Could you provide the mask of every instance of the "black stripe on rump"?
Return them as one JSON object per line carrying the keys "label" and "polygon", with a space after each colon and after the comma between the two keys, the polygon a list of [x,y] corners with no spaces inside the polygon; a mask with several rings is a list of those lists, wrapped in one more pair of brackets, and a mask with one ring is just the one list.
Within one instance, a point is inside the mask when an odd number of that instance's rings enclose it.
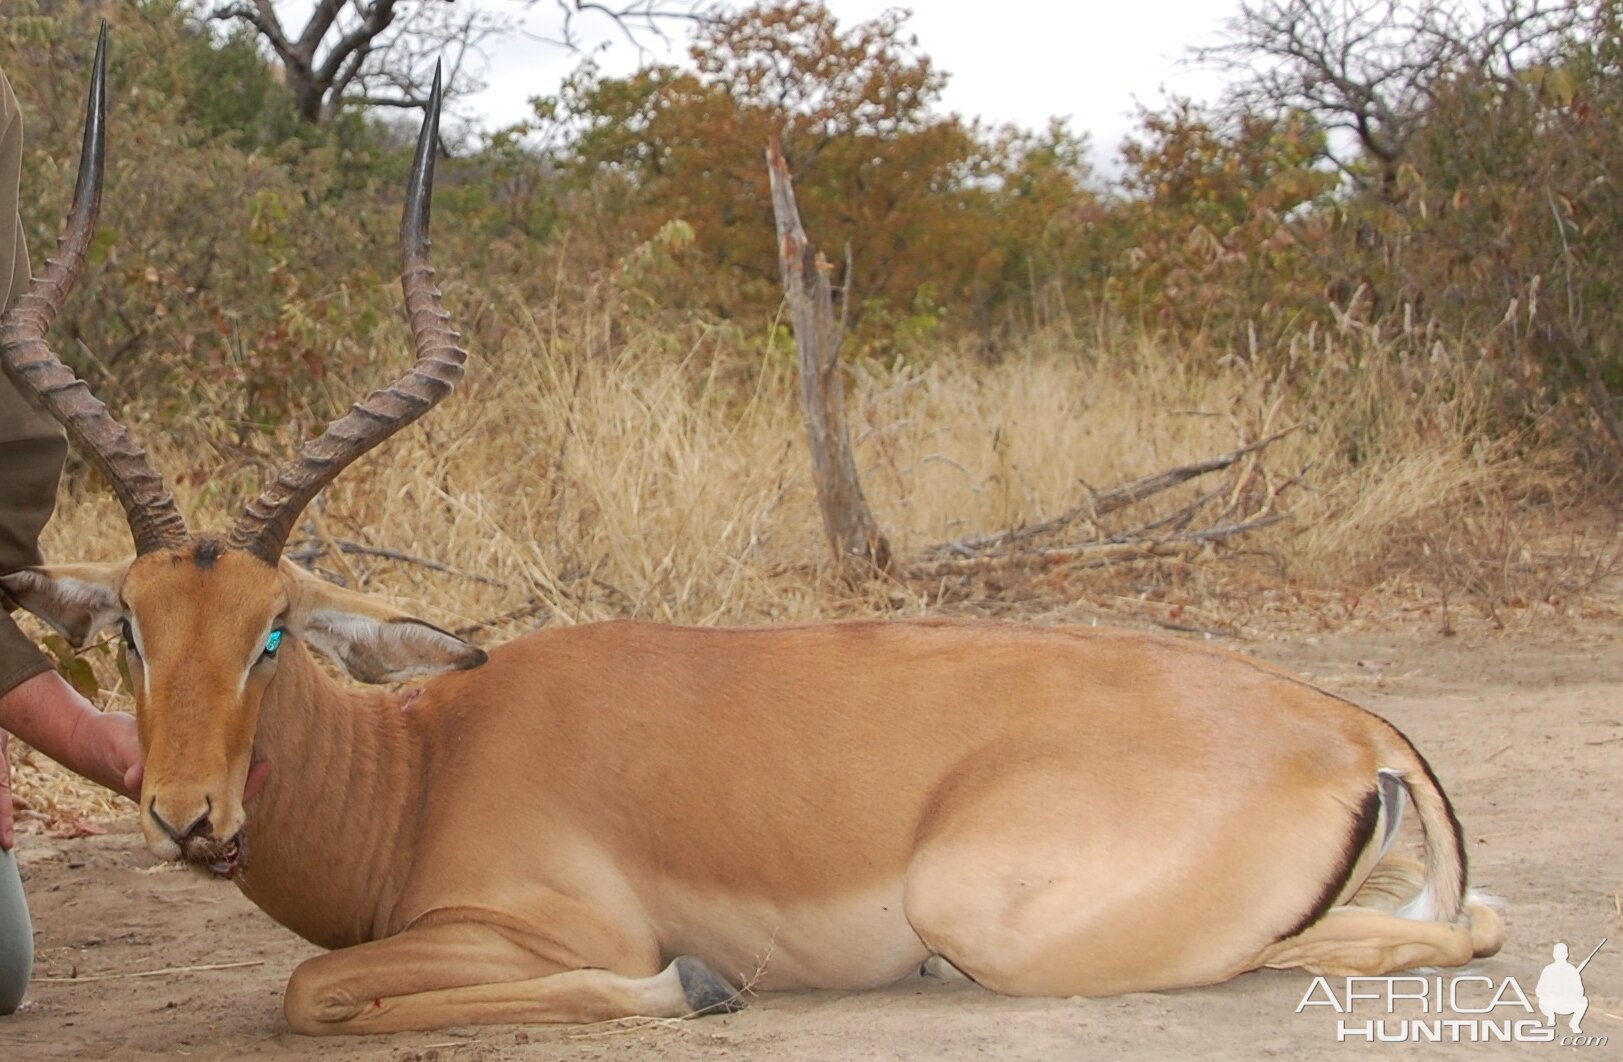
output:
{"label": "black stripe on rump", "polygon": [[1327,882],[1314,904],[1299,922],[1277,939],[1284,940],[1295,936],[1319,920],[1333,905],[1350,878],[1361,854],[1372,841],[1377,824],[1381,805],[1378,790],[1371,790],[1365,795],[1351,824],[1342,858],[1336,871]]}

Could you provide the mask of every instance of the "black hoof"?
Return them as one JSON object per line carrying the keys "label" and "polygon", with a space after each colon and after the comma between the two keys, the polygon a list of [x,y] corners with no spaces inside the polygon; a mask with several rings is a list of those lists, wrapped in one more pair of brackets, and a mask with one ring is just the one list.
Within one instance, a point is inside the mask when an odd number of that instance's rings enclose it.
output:
{"label": "black hoof", "polygon": [[745,1007],[745,1003],[740,994],[718,976],[701,960],[692,956],[682,956],[676,959],[675,963],[688,1008],[691,1016],[737,1012]]}

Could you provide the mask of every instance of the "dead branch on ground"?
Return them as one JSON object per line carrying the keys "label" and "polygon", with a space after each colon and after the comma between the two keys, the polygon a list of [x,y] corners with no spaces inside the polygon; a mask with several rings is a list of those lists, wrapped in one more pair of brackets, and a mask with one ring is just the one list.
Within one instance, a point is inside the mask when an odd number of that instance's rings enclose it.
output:
{"label": "dead branch on ground", "polygon": [[[1259,462],[1263,450],[1302,427],[1294,424],[1220,455],[1169,469],[1102,491],[1089,490],[1088,495],[1060,515],[1034,524],[927,547],[905,573],[913,579],[973,575],[1012,568],[1038,569],[1054,567],[1090,568],[1163,557],[1192,556],[1211,545],[1277,524],[1287,517],[1277,508],[1281,494],[1300,483],[1307,469],[1285,479],[1274,479]],[[1102,519],[1204,475],[1233,468],[1237,471],[1222,483],[1167,514],[1149,518],[1124,531],[1106,531]],[[1064,533],[1083,523],[1091,530],[1090,538],[1066,541]],[[1224,501],[1205,527],[1195,527],[1196,518],[1218,501]],[[1235,517],[1245,503],[1251,511]],[[1271,421],[1279,406],[1276,402],[1267,419]]]}
{"label": "dead branch on ground", "polygon": [[[1301,425],[1294,425],[1229,452],[1157,473],[1102,491],[1089,491],[1088,496],[1056,517],[1038,523],[936,545],[922,551],[925,559],[947,558],[978,559],[997,552],[1009,553],[1027,543],[1065,531],[1080,521],[1096,525],[1104,517],[1206,474],[1227,469],[1243,458],[1256,453],[1298,429]],[[1215,499],[1213,495],[1202,498],[1200,504]]]}

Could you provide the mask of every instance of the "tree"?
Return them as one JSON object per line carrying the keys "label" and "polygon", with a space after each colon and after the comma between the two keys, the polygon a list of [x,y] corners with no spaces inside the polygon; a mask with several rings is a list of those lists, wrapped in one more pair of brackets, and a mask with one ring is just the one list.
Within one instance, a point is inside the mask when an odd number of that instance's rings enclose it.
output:
{"label": "tree", "polygon": [[[59,326],[70,363],[95,386],[123,398],[157,395],[223,426],[220,438],[245,438],[274,423],[310,390],[309,383],[371,341],[380,324],[394,321],[377,248],[392,242],[400,209],[377,180],[405,166],[381,133],[361,122],[326,128],[307,127],[294,115],[270,66],[245,38],[210,35],[179,3],[153,2],[119,8],[111,37],[107,187],[82,286],[65,307]],[[83,111],[82,87],[100,11],[86,6],[19,0],[0,21],[0,49],[29,120],[23,167],[22,216],[36,263],[54,246],[72,189]]]}
{"label": "tree", "polygon": [[1349,180],[1321,213],[1334,224],[1321,254],[1292,271],[1303,276],[1316,263],[1318,284],[1374,330],[1438,349],[1437,335],[1464,336],[1456,372],[1486,380],[1483,429],[1495,435],[1560,433],[1572,454],[1607,477],[1623,467],[1623,313],[1617,310],[1623,275],[1613,264],[1620,232],[1615,173],[1621,162],[1612,132],[1623,119],[1620,49],[1623,2],[1604,0],[1250,0],[1229,24],[1227,41],[1202,53],[1245,74],[1226,105],[1241,114],[1306,113],[1345,136],[1328,151]]}
{"label": "tree", "polygon": [[1614,476],[1623,468],[1623,276],[1616,249],[1623,238],[1623,202],[1611,177],[1623,163],[1615,131],[1623,119],[1623,3],[1608,0],[1594,23],[1576,27],[1557,52],[1503,80],[1465,73],[1443,83],[1414,131],[1402,213],[1407,246],[1390,264],[1406,301],[1425,307],[1429,315],[1487,336],[1484,353],[1497,358],[1507,387],[1506,409],[1520,424],[1557,426],[1585,462]]}
{"label": "tree", "polygon": [[678,219],[693,227],[697,252],[712,268],[692,286],[694,295],[722,313],[776,304],[780,296],[771,194],[758,158],[771,136],[780,138],[805,221],[836,258],[848,247],[854,264],[852,321],[880,318],[891,325],[930,327],[949,313],[980,320],[1011,279],[1028,281],[1019,249],[1058,247],[1085,190],[1081,141],[1064,130],[987,137],[981,128],[935,111],[945,79],[906,31],[906,13],[893,11],[846,28],[819,2],[761,4],[703,26],[692,48],[694,71],[652,65],[627,78],[604,78],[588,65],[541,109],[560,132],[559,169],[583,202],[573,216],[599,219],[599,244],[627,249]]}
{"label": "tree", "polygon": [[1337,180],[1323,166],[1325,135],[1310,116],[1295,111],[1275,118],[1204,108],[1175,97],[1162,112],[1141,111],[1139,132],[1124,141],[1122,188],[1127,194],[1111,213],[1125,247],[1112,280],[1117,305],[1130,314],[1188,334],[1209,330],[1239,337],[1261,328],[1288,327],[1322,290],[1306,260],[1322,247],[1325,199]]}
{"label": "tree", "polygon": [[1573,0],[1497,0],[1475,3],[1464,0],[1247,0],[1226,25],[1224,41],[1195,51],[1197,56],[1239,75],[1233,102],[1254,113],[1300,111],[1314,116],[1325,128],[1352,134],[1351,150],[1331,148],[1329,156],[1358,183],[1365,183],[1371,169],[1382,192],[1393,195],[1413,130],[1434,99],[1439,83],[1468,70],[1501,82],[1551,52],[1576,27],[1593,24],[1593,5]]}
{"label": "tree", "polygon": [[[219,0],[208,12],[212,20],[248,27],[260,37],[280,64],[299,115],[311,123],[326,123],[346,107],[420,108],[425,104],[437,60],[446,59],[448,93],[465,95],[481,87],[469,63],[493,34],[520,31],[522,16],[495,8],[424,0],[317,0],[300,29],[284,23],[277,0]],[[661,25],[671,20],[701,18],[695,0],[630,0],[614,5],[582,0],[554,0],[558,26],[557,44],[577,49],[583,40],[582,19],[605,20],[635,44],[643,33],[662,34]]]}

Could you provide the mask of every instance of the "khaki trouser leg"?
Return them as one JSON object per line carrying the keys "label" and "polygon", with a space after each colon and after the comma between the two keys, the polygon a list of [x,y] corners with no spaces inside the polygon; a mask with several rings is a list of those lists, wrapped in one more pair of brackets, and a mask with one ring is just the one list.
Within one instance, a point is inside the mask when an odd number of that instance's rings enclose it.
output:
{"label": "khaki trouser leg", "polygon": [[[0,372],[0,574],[41,562],[37,538],[51,514],[66,452],[66,438],[60,426],[32,406],[19,394],[6,374]],[[0,71],[0,308],[8,308],[25,291],[30,279],[29,261],[16,209],[22,151],[21,116],[9,82]],[[40,652],[0,609],[0,695],[48,667]]]}
{"label": "khaki trouser leg", "polygon": [[[39,562],[37,536],[51,512],[66,445],[61,429],[23,400],[4,373],[0,373],[0,572]],[[21,117],[10,84],[0,72],[0,309],[9,308],[29,283],[29,262],[17,214],[18,186],[22,147]],[[13,853],[0,851],[0,1015],[12,1013],[22,1001],[32,969],[33,943],[30,917]],[[31,642],[0,607],[0,695],[49,666]],[[9,799],[9,793],[0,792],[0,799]]]}

